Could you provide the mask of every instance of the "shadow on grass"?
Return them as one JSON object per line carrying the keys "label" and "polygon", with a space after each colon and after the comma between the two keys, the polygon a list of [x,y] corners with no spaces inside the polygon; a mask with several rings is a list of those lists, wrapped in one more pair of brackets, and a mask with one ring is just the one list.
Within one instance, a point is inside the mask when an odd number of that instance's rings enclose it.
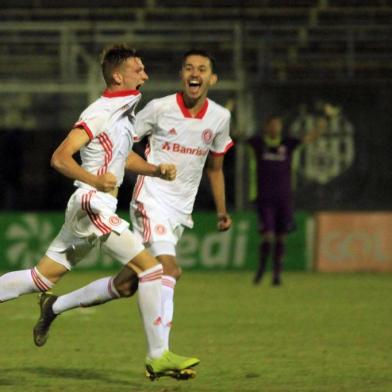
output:
{"label": "shadow on grass", "polygon": [[139,380],[136,381],[145,381],[138,375],[129,374],[125,377],[124,374],[115,373],[111,371],[110,374],[105,370],[99,371],[97,369],[75,368],[62,368],[40,367],[15,367],[15,368],[0,369],[0,385],[7,386],[14,385],[29,384],[31,381],[31,375],[37,376],[37,378],[56,379],[65,379],[85,381],[97,381],[104,384],[130,386],[139,384],[130,379],[133,376]]}

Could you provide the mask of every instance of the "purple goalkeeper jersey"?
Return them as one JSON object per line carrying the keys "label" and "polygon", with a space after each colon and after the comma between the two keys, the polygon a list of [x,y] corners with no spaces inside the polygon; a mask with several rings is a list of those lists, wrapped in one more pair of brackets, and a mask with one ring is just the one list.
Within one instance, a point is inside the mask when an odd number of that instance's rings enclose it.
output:
{"label": "purple goalkeeper jersey", "polygon": [[257,163],[258,202],[261,203],[265,200],[269,200],[273,199],[290,201],[292,196],[291,183],[291,164],[293,151],[301,143],[300,139],[291,137],[283,138],[278,146],[274,147],[268,146],[261,137],[253,137],[250,142],[255,151]]}

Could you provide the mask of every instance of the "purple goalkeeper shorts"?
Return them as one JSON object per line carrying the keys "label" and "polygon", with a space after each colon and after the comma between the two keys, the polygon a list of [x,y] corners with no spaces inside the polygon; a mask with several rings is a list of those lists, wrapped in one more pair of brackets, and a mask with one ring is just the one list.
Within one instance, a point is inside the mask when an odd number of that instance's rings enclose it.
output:
{"label": "purple goalkeeper shorts", "polygon": [[294,230],[295,227],[293,217],[293,209],[292,202],[287,200],[271,199],[267,200],[263,200],[258,202],[257,206],[259,222],[260,222],[260,230],[262,233],[269,232],[273,232],[276,234],[284,234]]}

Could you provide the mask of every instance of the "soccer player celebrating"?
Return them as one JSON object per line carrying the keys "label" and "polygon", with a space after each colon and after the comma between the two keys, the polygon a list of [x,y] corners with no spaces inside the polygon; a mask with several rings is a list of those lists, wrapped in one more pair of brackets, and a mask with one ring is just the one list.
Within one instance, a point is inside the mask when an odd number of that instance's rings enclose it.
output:
{"label": "soccer player celebrating", "polygon": [[[142,60],[134,50],[122,45],[116,45],[105,51],[102,63],[102,71],[107,87],[103,95],[83,111],[78,121],[68,135],[55,151],[51,160],[51,165],[65,176],[75,180],[74,184],[77,189],[70,198],[67,207],[64,225],[35,268],[7,273],[0,277],[0,303],[28,293],[48,290],[92,249],[96,243],[100,243],[102,249],[122,263],[129,272],[132,267],[137,271],[139,294],[138,298],[148,345],[146,366],[153,366],[159,362],[160,370],[171,371],[179,371],[198,364],[198,359],[177,356],[167,351],[163,340],[161,298],[162,265],[145,250],[141,242],[128,228],[129,224],[116,214],[118,188],[123,180],[125,166],[138,168],[139,173],[170,180],[175,178],[175,166],[166,164],[156,165],[147,163],[133,152],[126,161],[132,147],[132,139],[134,123],[134,110],[141,97],[139,89],[148,79]],[[39,346],[45,344],[50,323],[56,317],[51,308],[57,298],[45,294],[41,295],[41,309],[47,318],[41,317],[34,330],[34,341]],[[102,298],[114,298],[129,294],[119,280],[108,278],[95,283],[104,294]],[[80,166],[72,156],[80,151],[82,163]]]}
{"label": "soccer player celebrating", "polygon": [[[217,212],[217,228],[221,231],[229,230],[232,222],[226,208],[223,166],[224,155],[233,144],[229,135],[230,121],[230,112],[207,97],[209,88],[217,82],[214,59],[205,51],[193,50],[184,54],[180,74],[183,87],[182,92],[153,100],[137,114],[135,126],[135,139],[139,140],[147,135],[148,143],[145,153],[148,162],[155,166],[169,160],[176,165],[177,173],[176,179],[169,183],[142,175],[138,177],[131,203],[131,214],[134,232],[163,266],[162,295],[159,305],[162,309],[162,324],[165,350],[169,350],[169,336],[172,323],[174,308],[173,304],[175,286],[182,272],[176,258],[176,246],[182,235],[185,227],[192,228],[193,224],[191,216],[195,199],[205,164]],[[53,311],[57,314],[76,307],[96,305],[115,298],[105,295],[105,288],[94,282],[83,288],[62,296],[54,297]],[[133,293],[137,278],[130,268],[125,268],[114,278],[124,286],[124,292]],[[158,366],[147,368],[152,376],[160,371]],[[43,313],[48,329],[52,319]]]}
{"label": "soccer player celebrating", "polygon": [[283,123],[279,116],[271,115],[264,124],[262,137],[257,136],[250,139],[250,143],[255,152],[257,169],[257,209],[262,235],[262,241],[260,245],[258,269],[254,277],[254,283],[259,285],[265,272],[267,261],[271,253],[273,254],[273,273],[272,284],[278,287],[281,283],[281,275],[285,246],[286,235],[294,228],[293,219],[293,205],[291,183],[291,165],[293,152],[299,145],[313,142],[324,131],[326,123],[320,119],[317,128],[307,133],[302,140],[294,137],[282,138]]}
{"label": "soccer player celebrating", "polygon": [[230,229],[231,219],[226,210],[223,164],[224,155],[233,144],[229,135],[230,121],[230,112],[207,97],[209,88],[217,82],[214,59],[206,51],[192,50],[184,54],[180,74],[183,88],[181,92],[150,101],[137,115],[135,129],[138,138],[148,135],[148,143],[145,153],[147,161],[153,164],[168,161],[175,163],[178,175],[174,181],[167,183],[140,175],[135,186],[131,206],[131,216],[134,230],[151,252],[163,264],[162,292],[163,324],[165,335],[165,347],[169,348],[169,335],[172,324],[175,285],[181,274],[181,269],[176,260],[176,246],[182,235],[185,227],[192,228],[193,224],[191,214],[205,164],[216,207],[219,231]]}

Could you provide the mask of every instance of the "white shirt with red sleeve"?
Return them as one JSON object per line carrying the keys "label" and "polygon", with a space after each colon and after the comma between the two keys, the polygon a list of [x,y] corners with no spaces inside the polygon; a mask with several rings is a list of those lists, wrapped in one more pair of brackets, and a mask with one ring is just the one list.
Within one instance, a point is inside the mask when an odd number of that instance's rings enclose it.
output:
{"label": "white shirt with red sleeve", "polygon": [[139,176],[133,192],[132,207],[137,208],[141,203],[148,214],[148,207],[163,209],[169,217],[174,215],[184,226],[192,227],[193,223],[191,217],[196,196],[208,154],[223,155],[233,144],[229,134],[230,126],[230,112],[226,109],[208,98],[197,115],[193,117],[185,106],[181,92],[161,98],[152,100],[136,116],[134,141],[137,141],[148,135],[148,144],[145,152],[147,161],[153,164],[168,163],[176,164],[177,170],[177,176],[175,180],[170,182],[154,177]]}
{"label": "white shirt with red sleeve", "polygon": [[[109,171],[117,177],[117,186],[121,185],[124,175],[124,170],[127,157],[133,146],[133,128],[135,119],[134,110],[141,97],[140,91],[134,90],[126,90],[115,92],[111,92],[106,90],[103,95],[84,110],[80,116],[79,120],[75,123],[74,127],[80,127],[84,129],[90,138],[90,142],[81,148],[80,153],[83,168],[89,172],[99,176]],[[74,185],[81,188],[94,189],[93,187],[80,181],[75,181]]]}

